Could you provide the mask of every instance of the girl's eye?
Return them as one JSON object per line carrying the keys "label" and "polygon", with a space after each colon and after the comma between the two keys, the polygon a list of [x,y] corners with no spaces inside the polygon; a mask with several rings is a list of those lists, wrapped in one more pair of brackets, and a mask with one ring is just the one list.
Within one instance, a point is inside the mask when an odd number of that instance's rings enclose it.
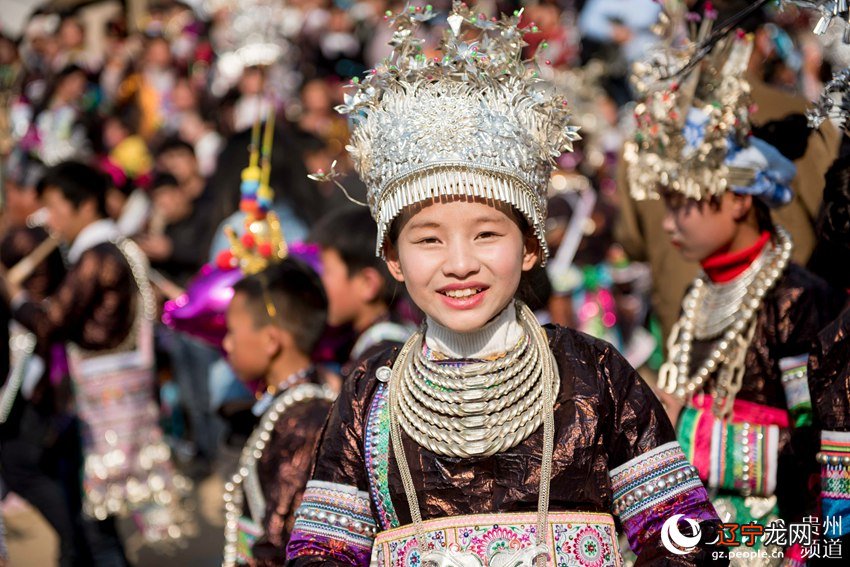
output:
{"label": "girl's eye", "polygon": [[435,237],[426,237],[420,239],[416,241],[416,244],[435,244],[439,242],[439,240]]}
{"label": "girl's eye", "polygon": [[494,232],[483,232],[478,235],[478,238],[485,239],[489,239],[494,238],[499,236],[499,234]]}

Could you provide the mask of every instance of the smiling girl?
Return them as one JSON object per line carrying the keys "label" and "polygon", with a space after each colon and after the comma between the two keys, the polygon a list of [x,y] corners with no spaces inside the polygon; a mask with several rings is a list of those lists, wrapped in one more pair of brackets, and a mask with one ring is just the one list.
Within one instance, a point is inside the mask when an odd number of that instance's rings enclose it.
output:
{"label": "smiling girl", "polygon": [[[517,15],[497,21],[474,16],[465,5],[454,5],[440,60],[421,58],[412,24],[432,17],[430,10],[412,10],[395,18],[394,58],[366,79],[348,102],[348,112],[358,113],[350,150],[369,191],[369,206],[378,225],[377,251],[427,317],[421,328],[406,344],[361,361],[349,376],[325,429],[313,476],[305,491],[287,552],[292,564],[383,565],[533,565],[621,565],[616,533],[624,530],[641,563],[688,565],[707,563],[717,519],[694,469],[686,461],[659,401],[612,346],[563,327],[541,327],[527,306],[514,299],[523,274],[548,257],[543,228],[551,162],[577,138],[563,100],[546,92],[519,62],[522,44]],[[472,44],[461,26],[477,29],[482,36]],[[710,534],[702,540],[690,530]]]}

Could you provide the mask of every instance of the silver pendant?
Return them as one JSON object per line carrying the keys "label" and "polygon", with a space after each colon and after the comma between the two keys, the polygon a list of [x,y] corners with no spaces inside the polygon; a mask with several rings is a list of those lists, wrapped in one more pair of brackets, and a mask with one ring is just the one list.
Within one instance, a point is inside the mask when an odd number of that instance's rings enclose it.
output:
{"label": "silver pendant", "polygon": [[677,383],[678,373],[678,368],[674,363],[667,361],[662,364],[659,370],[658,383],[658,388],[661,390],[671,394],[675,391]]}
{"label": "silver pendant", "polygon": [[444,549],[430,551],[423,556],[422,561],[423,566],[428,567],[484,567],[482,561],[476,554],[469,552],[452,551]]}
{"label": "silver pendant", "polygon": [[[549,550],[544,543],[516,550],[505,550],[494,553],[487,563],[487,567],[534,567],[538,558],[543,557],[548,560]],[[464,552],[447,549],[431,550],[423,556],[422,561],[423,566],[430,567],[485,567],[481,559],[477,554],[470,552]]]}

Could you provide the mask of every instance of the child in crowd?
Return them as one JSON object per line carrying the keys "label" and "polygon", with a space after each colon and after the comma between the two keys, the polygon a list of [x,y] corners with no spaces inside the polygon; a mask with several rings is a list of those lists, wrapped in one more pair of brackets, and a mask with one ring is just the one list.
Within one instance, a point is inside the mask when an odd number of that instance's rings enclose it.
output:
{"label": "child in crowd", "polygon": [[[813,426],[806,368],[809,351],[818,331],[836,316],[844,299],[822,280],[789,260],[794,246],[788,233],[771,220],[770,210],[787,204],[794,198],[790,186],[797,168],[773,146],[751,134],[749,116],[752,105],[747,81],[742,77],[752,49],[752,40],[742,37],[722,41],[689,79],[693,89],[649,91],[647,104],[640,107],[637,139],[643,141],[632,155],[632,190],[636,198],[661,195],[668,209],[662,225],[685,260],[701,263],[702,269],[682,303],[682,313],[668,340],[667,360],[660,369],[659,391],[686,455],[710,489],[715,510],[729,523],[766,525],[779,519],[791,524],[817,512],[816,467],[817,433]],[[801,557],[798,546],[784,550],[785,559]],[[734,558],[732,564],[750,564]],[[729,79],[717,82],[718,73]]]}
{"label": "child in crowd", "polygon": [[356,337],[347,352],[337,354],[343,359],[356,360],[375,347],[385,346],[389,343],[402,343],[413,333],[411,328],[393,321],[391,309],[401,290],[390,276],[385,263],[373,253],[378,230],[366,209],[347,207],[332,211],[320,219],[311,232],[310,241],[320,246],[323,269],[322,279],[329,301],[328,322],[332,327],[351,326]]}
{"label": "child in crowd", "polygon": [[226,487],[225,565],[248,564],[255,566],[284,565],[285,549],[294,520],[294,513],[310,473],[314,450],[335,394],[326,384],[325,376],[311,362],[311,352],[325,328],[327,301],[319,276],[303,262],[289,258],[239,282],[234,287],[235,295],[228,308],[227,321],[228,331],[223,344],[231,365],[242,382],[259,382],[265,392],[251,411],[259,422],[244,448],[240,462],[240,471]]}

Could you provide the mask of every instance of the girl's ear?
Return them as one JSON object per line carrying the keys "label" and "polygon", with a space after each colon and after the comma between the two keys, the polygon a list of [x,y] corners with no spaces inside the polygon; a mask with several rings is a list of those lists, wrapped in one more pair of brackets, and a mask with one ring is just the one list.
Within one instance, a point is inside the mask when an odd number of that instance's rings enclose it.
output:
{"label": "girl's ear", "polygon": [[388,270],[394,279],[395,279],[399,282],[404,282],[405,280],[399,259],[397,247],[388,239],[385,243],[384,248],[384,252],[385,260]]}
{"label": "girl's ear", "polygon": [[731,205],[731,209],[735,222],[741,222],[746,220],[749,214],[753,209],[753,197],[750,195],[742,195],[729,192],[733,195]]}
{"label": "girl's ear", "polygon": [[527,272],[537,265],[541,258],[541,250],[540,243],[536,236],[532,233],[525,235],[524,240],[523,253],[522,270]]}

